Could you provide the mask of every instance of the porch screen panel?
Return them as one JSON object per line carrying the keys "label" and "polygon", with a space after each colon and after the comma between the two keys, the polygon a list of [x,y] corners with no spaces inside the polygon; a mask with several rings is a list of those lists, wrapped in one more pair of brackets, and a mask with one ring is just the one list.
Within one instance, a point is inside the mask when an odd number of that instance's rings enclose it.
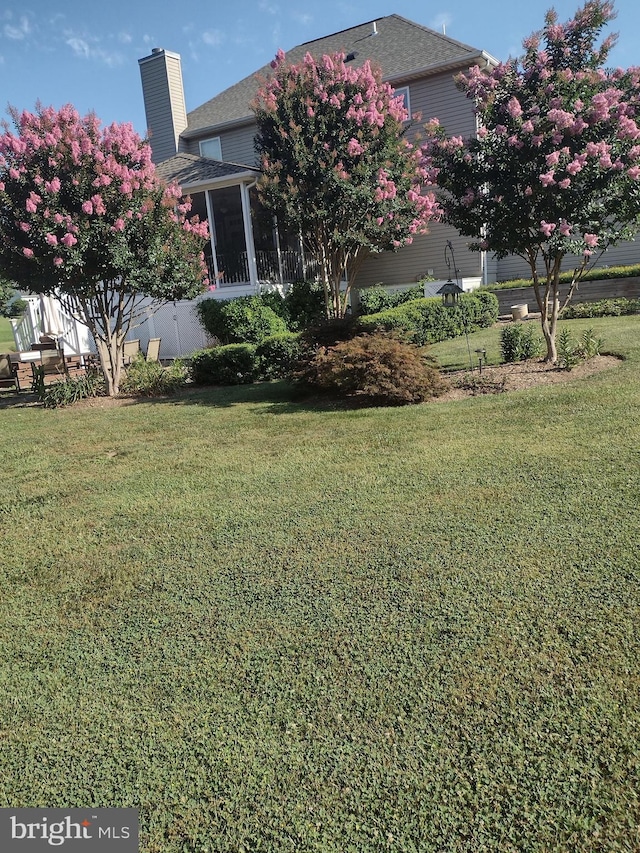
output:
{"label": "porch screen panel", "polygon": [[217,267],[219,272],[219,285],[224,286],[251,282],[250,278],[245,235],[240,187],[238,185],[209,191],[213,213]]}

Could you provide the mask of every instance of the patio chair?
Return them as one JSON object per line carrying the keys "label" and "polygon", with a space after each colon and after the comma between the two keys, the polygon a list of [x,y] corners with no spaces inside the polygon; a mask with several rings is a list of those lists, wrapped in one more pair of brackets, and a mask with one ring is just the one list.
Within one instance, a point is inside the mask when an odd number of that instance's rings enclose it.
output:
{"label": "patio chair", "polygon": [[161,339],[159,338],[150,338],[147,349],[146,358],[146,362],[158,362],[159,358]]}
{"label": "patio chair", "polygon": [[32,386],[34,390],[45,381],[45,376],[56,376],[61,379],[66,379],[68,376],[68,368],[63,349],[57,349],[55,350],[45,350],[41,351],[40,363],[35,362],[31,362],[33,378]]}
{"label": "patio chair", "polygon": [[21,391],[18,374],[18,365],[13,363],[9,353],[2,353],[0,356],[0,388],[15,388],[16,394]]}
{"label": "patio chair", "polygon": [[125,366],[130,365],[136,356],[141,353],[140,342],[139,338],[132,340],[124,341],[123,352],[123,362]]}

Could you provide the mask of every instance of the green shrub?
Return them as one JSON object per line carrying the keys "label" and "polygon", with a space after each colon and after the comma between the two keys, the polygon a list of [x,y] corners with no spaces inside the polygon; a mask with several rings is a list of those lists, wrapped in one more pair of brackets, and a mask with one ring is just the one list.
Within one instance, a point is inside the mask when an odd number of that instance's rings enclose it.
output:
{"label": "green shrub", "polygon": [[300,333],[284,332],[264,339],[256,348],[256,357],[261,378],[276,379],[285,378],[290,375],[301,355]]}
{"label": "green shrub", "polygon": [[510,363],[529,359],[540,355],[542,350],[542,337],[536,333],[532,324],[515,323],[505,326],[500,333],[500,345],[503,362]]}
{"label": "green shrub", "polygon": [[288,327],[291,331],[301,331],[322,321],[326,316],[324,289],[320,282],[294,282],[289,288],[284,298],[285,316]]}
{"label": "green shrub", "polygon": [[207,298],[199,302],[196,306],[196,313],[201,324],[211,338],[224,343],[227,332],[227,326],[223,310],[228,301],[224,300],[219,300],[212,298]]}
{"label": "green shrub", "polygon": [[33,388],[39,401],[46,408],[56,408],[68,406],[80,400],[101,396],[105,395],[105,386],[103,376],[97,370],[88,370],[85,375],[76,377],[68,377],[61,381],[48,384],[44,384],[44,378],[34,382]]}
{"label": "green shrub", "polygon": [[325,318],[320,322],[311,326],[302,333],[300,339],[303,350],[315,349],[320,346],[327,347],[332,346],[342,341],[349,340],[357,334],[359,329],[357,320],[351,316],[340,318]]}
{"label": "green shrub", "polygon": [[614,299],[608,299],[571,304],[561,312],[562,319],[584,319],[608,316],[616,316],[631,315],[640,313],[640,299],[633,299],[618,298]]}
{"label": "green shrub", "polygon": [[4,316],[15,319],[22,317],[27,307],[27,301],[20,298],[15,298],[7,304],[4,312]]}
{"label": "green shrub", "polygon": [[210,336],[218,341],[222,345],[234,343],[258,343],[268,336],[287,331],[287,326],[284,320],[258,296],[248,296],[227,300],[204,299],[199,303],[196,310],[200,321]]}
{"label": "green shrub", "polygon": [[200,351],[193,354],[190,364],[191,375],[194,383],[205,385],[234,385],[251,383],[260,376],[256,356],[256,346],[252,344],[230,344]]}
{"label": "green shrub", "polygon": [[150,397],[157,397],[173,394],[186,385],[187,379],[187,368],[182,360],[176,359],[169,367],[165,368],[158,362],[147,362],[143,355],[138,355],[127,369],[125,377],[120,386],[120,393],[124,395]]}
{"label": "green shrub", "polygon": [[358,323],[361,330],[369,332],[379,329],[403,334],[419,345],[434,343],[491,326],[498,318],[498,301],[494,294],[473,292],[462,295],[454,307],[445,307],[439,297],[414,299],[399,306],[379,313],[360,317]]}
{"label": "green shrub", "polygon": [[557,339],[557,361],[559,367],[570,370],[579,363],[581,359],[568,327],[563,327],[560,332]]}
{"label": "green shrub", "polygon": [[591,328],[582,331],[578,345],[578,349],[583,359],[588,360],[600,354],[604,342],[602,338],[596,336],[593,329]]}
{"label": "green shrub", "polygon": [[588,360],[600,354],[603,344],[602,338],[597,337],[591,328],[582,331],[578,343],[573,339],[569,327],[564,326],[558,336],[557,346],[558,366],[569,371],[582,361]]}
{"label": "green shrub", "polygon": [[391,292],[379,285],[366,288],[359,291],[359,296],[360,306],[359,311],[360,315],[370,315],[393,308],[412,300],[423,297],[424,293],[422,285],[418,285],[404,291]]}
{"label": "green shrub", "polygon": [[420,300],[414,300],[400,306],[373,314],[362,316],[358,319],[358,326],[361,331],[371,333],[378,331],[392,332],[401,335],[414,342],[419,343],[421,338],[420,331],[423,324],[423,315],[417,304]]}
{"label": "green shrub", "polygon": [[341,397],[355,397],[374,404],[387,405],[401,405],[420,402],[443,393],[447,385],[423,347],[417,346],[387,334],[359,334],[349,340],[341,341],[331,347],[318,347],[298,370],[295,379],[306,387]]}
{"label": "green shrub", "polygon": [[287,318],[287,312],[284,297],[277,288],[272,290],[266,290],[258,294],[257,297],[260,301],[262,305],[269,308],[288,325]]}
{"label": "green shrub", "polygon": [[[475,322],[482,328],[487,328],[493,325],[497,321],[499,314],[499,301],[496,295],[487,291],[478,290],[469,295],[473,298],[470,302],[471,306],[475,307],[479,301],[478,314]],[[465,300],[469,301],[465,295]]]}

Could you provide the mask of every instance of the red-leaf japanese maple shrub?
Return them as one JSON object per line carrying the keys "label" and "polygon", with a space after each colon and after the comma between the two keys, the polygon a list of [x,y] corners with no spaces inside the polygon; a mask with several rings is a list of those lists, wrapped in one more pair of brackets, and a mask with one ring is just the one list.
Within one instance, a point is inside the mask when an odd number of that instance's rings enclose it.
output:
{"label": "red-leaf japanese maple shrub", "polygon": [[295,374],[295,380],[307,389],[324,393],[337,397],[345,397],[375,405],[403,405],[422,402],[443,393],[448,386],[424,347],[420,347],[387,334],[374,333],[370,334],[359,334],[330,346],[318,346],[300,365]]}

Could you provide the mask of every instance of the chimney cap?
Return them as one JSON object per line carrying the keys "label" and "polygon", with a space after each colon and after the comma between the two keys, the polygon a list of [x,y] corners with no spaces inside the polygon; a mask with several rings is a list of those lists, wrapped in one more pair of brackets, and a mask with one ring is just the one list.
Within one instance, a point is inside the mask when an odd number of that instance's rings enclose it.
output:
{"label": "chimney cap", "polygon": [[159,47],[154,47],[152,50],[152,54],[159,54],[164,52],[164,49],[163,49]]}

